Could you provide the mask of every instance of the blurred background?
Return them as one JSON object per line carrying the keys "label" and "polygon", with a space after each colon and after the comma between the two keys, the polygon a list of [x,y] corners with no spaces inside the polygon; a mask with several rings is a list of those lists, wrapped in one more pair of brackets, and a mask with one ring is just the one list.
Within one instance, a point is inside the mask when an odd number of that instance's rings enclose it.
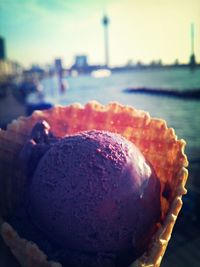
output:
{"label": "blurred background", "polygon": [[114,100],[149,112],[151,116],[166,119],[168,126],[174,128],[178,137],[187,140],[186,151],[189,161],[189,177],[187,187],[188,193],[183,199],[184,205],[173,232],[172,238],[161,266],[199,267],[200,259],[200,143],[200,0],[99,0],[94,1],[90,0],[0,0],[0,127],[5,129],[11,121],[21,115],[30,115],[35,109],[46,109],[58,104],[66,105],[75,102],[85,103],[94,99],[104,104]]}

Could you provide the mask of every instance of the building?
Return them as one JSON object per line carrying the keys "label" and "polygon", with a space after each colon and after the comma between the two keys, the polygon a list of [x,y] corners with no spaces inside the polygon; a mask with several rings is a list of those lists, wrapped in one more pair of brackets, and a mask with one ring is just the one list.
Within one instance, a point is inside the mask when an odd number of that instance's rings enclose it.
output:
{"label": "building", "polygon": [[1,36],[0,38],[0,60],[5,60],[6,57],[5,52],[5,42],[3,38]]}
{"label": "building", "polygon": [[88,60],[86,55],[79,55],[75,56],[75,61],[73,65],[71,66],[70,71],[70,72],[74,72],[74,71],[78,73],[76,74],[81,74],[88,73],[90,70],[90,68],[88,64]]}
{"label": "building", "polygon": [[88,63],[88,57],[85,55],[78,55],[75,57],[75,61],[74,63],[69,70],[69,74],[75,76],[79,75],[80,74],[88,74],[95,70],[101,69],[105,66],[99,65],[92,65]]}
{"label": "building", "polygon": [[74,66],[78,69],[82,69],[87,68],[88,64],[88,60],[86,55],[79,55],[75,57],[75,62]]}
{"label": "building", "polygon": [[5,78],[8,77],[22,74],[22,67],[17,63],[10,60],[0,60],[0,81]]}
{"label": "building", "polygon": [[62,72],[63,68],[62,64],[62,60],[59,58],[55,59],[55,60],[54,64],[56,72]]}

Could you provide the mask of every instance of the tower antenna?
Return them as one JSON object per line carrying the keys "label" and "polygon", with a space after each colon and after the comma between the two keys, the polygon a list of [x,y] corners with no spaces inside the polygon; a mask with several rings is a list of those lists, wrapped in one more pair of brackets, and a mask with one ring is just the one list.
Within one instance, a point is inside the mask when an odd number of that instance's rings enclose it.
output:
{"label": "tower antenna", "polygon": [[195,54],[194,53],[194,25],[192,22],[191,27],[191,55]]}
{"label": "tower antenna", "polygon": [[192,22],[191,27],[191,53],[190,60],[189,64],[192,69],[196,66],[196,62],[194,50],[194,25]]}

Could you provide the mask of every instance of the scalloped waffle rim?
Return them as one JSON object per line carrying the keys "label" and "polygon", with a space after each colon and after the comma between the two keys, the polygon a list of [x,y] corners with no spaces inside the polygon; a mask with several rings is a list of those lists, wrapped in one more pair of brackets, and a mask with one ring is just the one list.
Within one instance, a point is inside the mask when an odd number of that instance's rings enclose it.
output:
{"label": "scalloped waffle rim", "polygon": [[[35,111],[30,117],[21,117],[9,124],[6,131],[0,129],[0,185],[3,189],[0,195],[0,216],[1,234],[5,242],[22,265],[26,267],[36,266],[41,267],[60,266],[60,263],[48,262],[46,255],[33,243],[19,237],[16,232],[3,218],[10,214],[19,200],[23,189],[23,182],[24,178],[21,172],[16,170],[19,166],[16,158],[22,146],[26,141],[34,124],[38,121],[45,120],[50,124],[51,129],[56,136],[63,136],[67,134],[73,134],[79,131],[93,129],[106,130],[119,133],[137,145],[154,167],[161,182],[162,191],[167,183],[175,191],[171,190],[171,194],[169,199],[161,199],[164,221],[158,225],[158,229],[154,235],[147,251],[141,257],[131,264],[131,267],[159,267],[172,233],[173,228],[179,212],[182,206],[182,195],[186,193],[185,185],[188,177],[187,167],[188,163],[186,155],[184,154],[185,140],[178,140],[173,129],[167,127],[166,122],[161,119],[151,118],[148,113],[129,106],[124,106],[115,102],[104,106],[95,101],[92,101],[83,106],[77,103],[65,107],[59,106],[43,111]],[[12,188],[15,188],[18,194],[13,194]],[[6,164],[8,168],[5,168]]]}

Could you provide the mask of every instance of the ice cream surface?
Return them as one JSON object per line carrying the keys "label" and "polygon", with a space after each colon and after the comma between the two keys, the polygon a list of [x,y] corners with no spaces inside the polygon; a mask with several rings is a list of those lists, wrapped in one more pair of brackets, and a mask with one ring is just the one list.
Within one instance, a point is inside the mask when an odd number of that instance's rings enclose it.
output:
{"label": "ice cream surface", "polygon": [[82,132],[62,138],[56,138],[50,133],[50,128],[46,122],[35,124],[30,139],[24,147],[21,154],[27,168],[27,188],[25,196],[26,210],[35,226],[53,242],[63,248],[67,248],[77,252],[101,255],[108,253],[115,255],[115,261],[120,262],[120,257],[130,252],[136,256],[142,253],[146,247],[160,215],[160,183],[150,163],[147,162],[142,154],[134,144],[118,134],[105,131],[94,130]]}

